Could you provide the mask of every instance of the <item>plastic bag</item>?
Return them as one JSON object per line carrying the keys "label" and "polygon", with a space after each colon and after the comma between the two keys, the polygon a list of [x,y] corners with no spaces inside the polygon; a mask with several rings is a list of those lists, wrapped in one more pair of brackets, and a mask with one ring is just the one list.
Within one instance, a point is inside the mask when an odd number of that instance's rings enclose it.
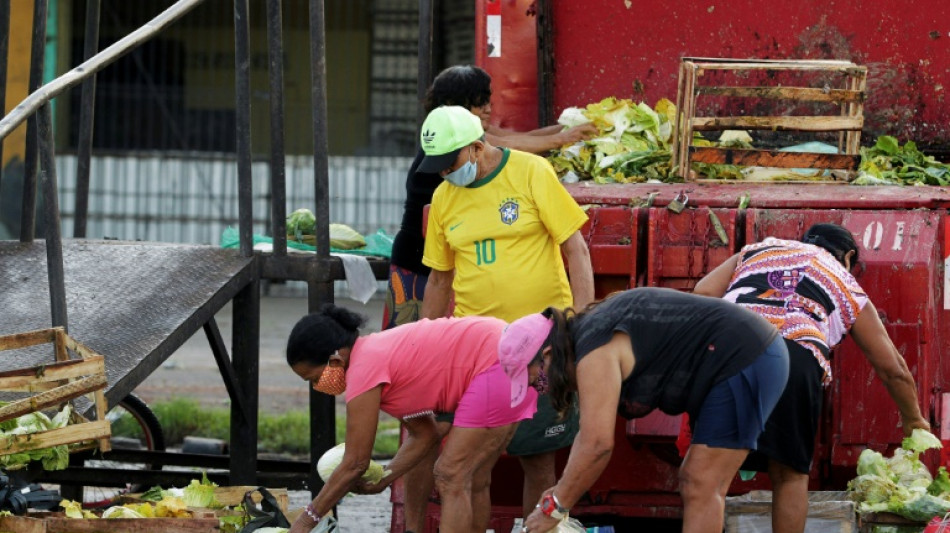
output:
{"label": "plastic bag", "polygon": [[[243,529],[238,533],[250,533],[264,527],[272,527],[289,528],[290,524],[280,508],[274,496],[265,487],[258,487],[257,489],[246,492],[243,499],[244,509],[250,515],[250,519]],[[262,497],[260,510],[252,499],[253,492],[259,492]]]}
{"label": "plastic bag", "polygon": [[339,530],[336,520],[333,516],[324,517],[312,531],[311,529],[311,533],[337,533]]}
{"label": "plastic bag", "polygon": [[548,533],[586,533],[586,529],[581,522],[573,518],[565,517],[558,525],[556,528]]}

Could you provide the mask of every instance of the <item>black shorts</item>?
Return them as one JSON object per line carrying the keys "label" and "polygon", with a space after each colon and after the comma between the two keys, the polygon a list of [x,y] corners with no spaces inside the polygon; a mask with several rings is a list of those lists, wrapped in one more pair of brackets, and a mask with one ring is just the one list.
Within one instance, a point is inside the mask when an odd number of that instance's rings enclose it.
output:
{"label": "black shorts", "polygon": [[774,460],[795,470],[807,474],[810,470],[814,454],[817,433],[823,398],[823,389],[822,385],[823,371],[812,352],[795,342],[786,340],[789,356],[789,375],[786,388],[766,423],[765,430],[759,437],[756,450],[749,455],[742,469],[767,472],[768,459]]}

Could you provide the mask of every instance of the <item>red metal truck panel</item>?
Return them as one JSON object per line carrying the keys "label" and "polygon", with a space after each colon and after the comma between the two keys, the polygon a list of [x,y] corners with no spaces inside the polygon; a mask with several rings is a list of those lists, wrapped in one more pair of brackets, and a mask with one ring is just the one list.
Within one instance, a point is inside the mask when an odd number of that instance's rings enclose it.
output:
{"label": "red metal truck panel", "polygon": [[589,182],[581,182],[565,186],[579,204],[622,205],[643,205],[654,192],[652,206],[665,206],[679,194],[685,192],[689,197],[688,206],[727,207],[738,207],[740,196],[749,195],[749,207],[770,208],[826,209],[934,209],[950,207],[950,187],[905,187],[883,186],[867,187],[827,184],[765,184],[747,183],[713,184],[702,183],[660,184],[617,184],[601,185]]}
{"label": "red metal truck panel", "polygon": [[552,2],[554,38],[554,110],[557,114],[566,107],[582,105],[611,96],[654,102],[663,96],[675,101],[679,59],[684,56],[778,59],[846,59],[869,67],[865,134],[872,137],[887,132],[901,137],[950,147],[950,107],[947,103],[950,80],[950,3],[943,0],[924,0],[912,3],[851,0],[780,2],[765,3],[754,0],[736,0],[729,2],[636,2],[619,0],[604,2]]}
{"label": "red metal truck panel", "polygon": [[[683,290],[691,290],[697,280],[737,252],[737,209],[711,208],[703,206],[697,209],[688,209],[678,214],[664,208],[653,208],[649,210],[648,248],[646,260],[646,285],[667,287]],[[719,235],[713,222],[717,220],[724,235]]]}
{"label": "red metal truck panel", "polygon": [[538,127],[537,72],[537,55],[535,21],[533,14],[534,0],[476,0],[476,42],[475,51],[476,63],[492,75],[492,123],[498,126],[519,131],[527,131]]}

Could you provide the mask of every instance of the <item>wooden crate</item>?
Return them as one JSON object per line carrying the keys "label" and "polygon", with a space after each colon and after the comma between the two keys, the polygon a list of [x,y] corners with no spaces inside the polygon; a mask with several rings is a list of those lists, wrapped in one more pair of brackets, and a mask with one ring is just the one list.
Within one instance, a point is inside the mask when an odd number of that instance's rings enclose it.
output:
{"label": "wooden crate", "polygon": [[[692,58],[688,57],[681,60],[677,98],[677,117],[674,124],[672,155],[674,173],[688,181],[699,181],[691,175],[691,162],[762,167],[832,169],[843,170],[850,180],[860,161],[859,153],[866,85],[867,68],[847,61],[811,60],[757,60]],[[692,146],[693,131],[722,131],[730,129],[814,132],[832,132],[838,134],[839,154]],[[809,116],[696,116],[698,96],[719,96],[802,102],[823,102],[841,105],[840,116],[827,115]],[[700,84],[703,74],[714,71],[729,71],[735,74],[769,71],[835,73],[845,76],[845,88],[762,86],[713,86]]]}
{"label": "wooden crate", "polygon": [[58,406],[80,396],[92,394],[95,406],[95,420],[89,420],[75,412],[69,426],[34,434],[0,437],[0,456],[31,450],[61,445],[70,445],[70,451],[98,446],[101,451],[110,451],[111,425],[106,418],[107,406],[104,394],[106,379],[103,356],[71,338],[62,327],[10,335],[0,336],[0,352],[45,344],[52,344],[54,360],[48,364],[14,370],[0,371],[0,391],[8,392],[27,393],[27,396],[0,407],[0,422],[44,409]]}
{"label": "wooden crate", "polygon": [[926,522],[916,522],[891,513],[865,513],[859,515],[859,533],[919,533],[923,531],[927,524]]}

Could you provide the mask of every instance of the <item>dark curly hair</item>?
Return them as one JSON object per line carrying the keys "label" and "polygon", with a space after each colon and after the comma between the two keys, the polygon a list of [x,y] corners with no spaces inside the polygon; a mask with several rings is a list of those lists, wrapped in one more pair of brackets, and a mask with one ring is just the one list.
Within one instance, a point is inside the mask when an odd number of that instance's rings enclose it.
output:
{"label": "dark curly hair", "polygon": [[459,106],[469,109],[483,106],[489,103],[491,95],[491,77],[481,68],[471,65],[460,65],[447,68],[437,75],[428,90],[423,103],[427,114],[440,106],[451,105]]}
{"label": "dark curly hair", "polygon": [[286,352],[287,363],[292,366],[303,361],[314,366],[326,365],[331,355],[341,348],[352,347],[359,335],[359,329],[365,322],[365,317],[342,307],[331,304],[324,304],[316,312],[306,315],[297,322],[289,336]]}
{"label": "dark curly hair", "polygon": [[571,335],[571,327],[577,315],[569,308],[563,310],[548,306],[541,314],[553,320],[553,326],[549,335],[541,348],[551,346],[551,358],[546,373],[548,377],[548,392],[553,408],[558,412],[559,418],[563,419],[572,407],[575,397],[574,393],[577,389],[576,376],[574,370],[575,359],[574,344]]}
{"label": "dark curly hair", "polygon": [[858,247],[850,231],[839,225],[828,223],[820,223],[812,226],[806,231],[802,239],[802,242],[815,245],[824,249],[830,253],[843,265],[845,264],[845,257],[850,250],[854,252],[851,262],[852,268],[858,263],[859,257],[859,252]]}

